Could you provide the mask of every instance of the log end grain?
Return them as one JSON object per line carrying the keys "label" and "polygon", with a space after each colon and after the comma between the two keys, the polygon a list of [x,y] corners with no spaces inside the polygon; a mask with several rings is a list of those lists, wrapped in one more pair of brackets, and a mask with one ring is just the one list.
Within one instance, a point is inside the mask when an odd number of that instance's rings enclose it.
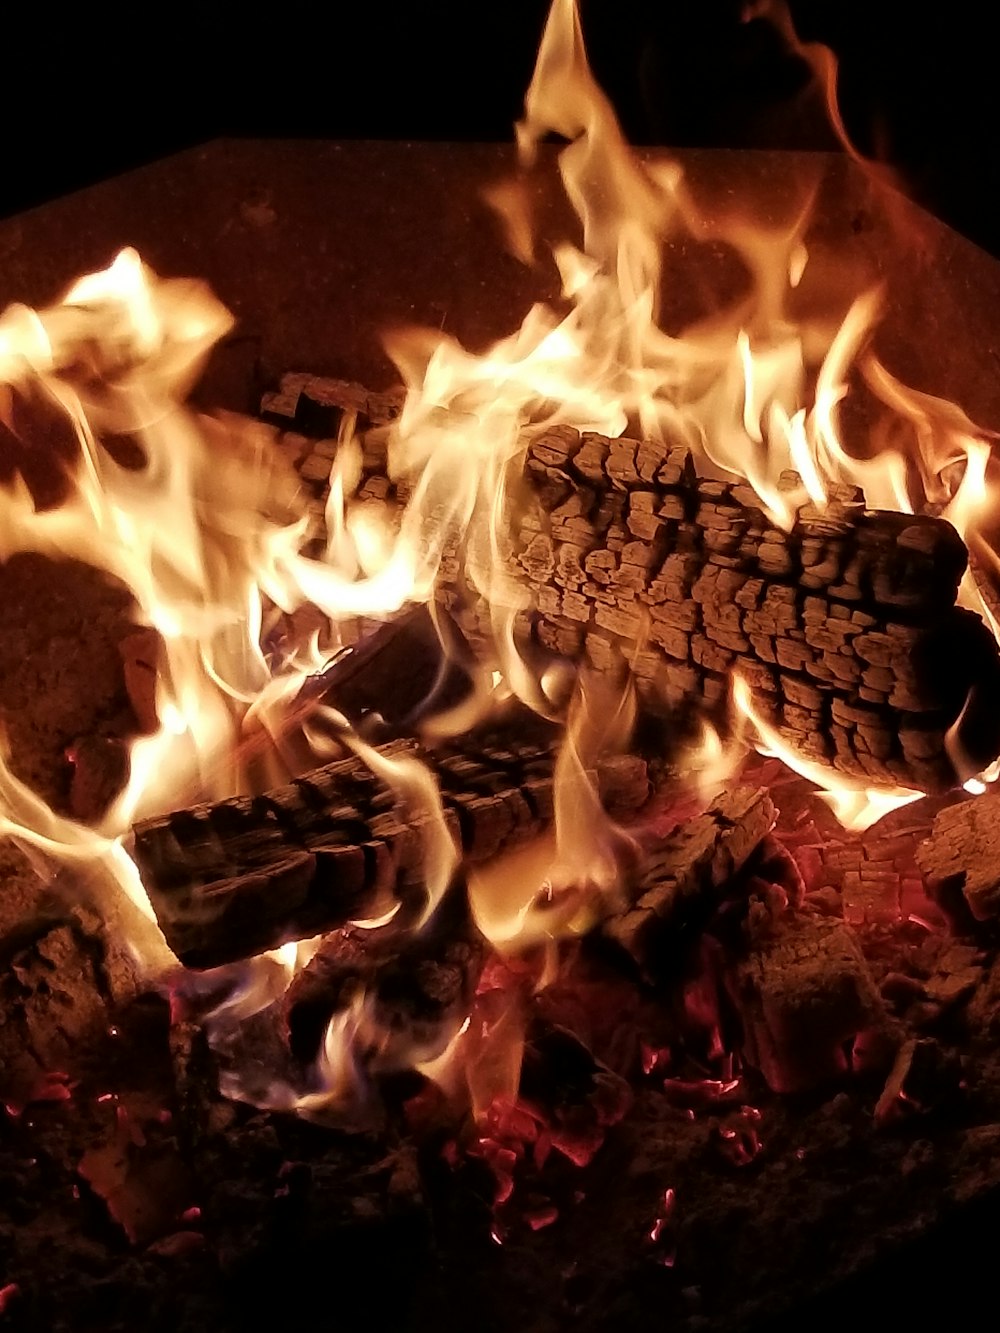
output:
{"label": "log end grain", "polygon": [[955,891],[962,893],[974,917],[986,921],[1000,913],[1000,794],[988,793],[948,806],[935,817],[930,836],[918,847],[917,862],[931,889],[939,895]]}

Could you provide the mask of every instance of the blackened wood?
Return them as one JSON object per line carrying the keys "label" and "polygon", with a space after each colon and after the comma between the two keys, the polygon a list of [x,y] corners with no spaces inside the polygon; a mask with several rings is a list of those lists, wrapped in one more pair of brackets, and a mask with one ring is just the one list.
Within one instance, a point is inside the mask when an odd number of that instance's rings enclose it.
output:
{"label": "blackened wood", "polygon": [[687,820],[660,839],[646,839],[635,880],[627,887],[625,904],[605,920],[600,927],[602,935],[625,951],[647,979],[656,981],[658,974],[657,956],[665,931],[697,903],[713,906],[726,885],[739,873],[773,828],[777,810],[765,790],[739,786],[718,796],[704,813]]}
{"label": "blackened wood", "polygon": [[957,891],[962,893],[974,917],[980,920],[988,920],[1000,913],[1000,795],[990,792],[950,806],[939,812],[935,818],[930,835],[918,848],[917,861],[932,890],[939,895]]}
{"label": "blackened wood", "polygon": [[310,678],[303,687],[289,720],[293,724],[298,715],[307,715],[314,703],[327,703],[344,714],[355,729],[364,728],[366,736],[375,730],[385,739],[414,731],[421,719],[456,705],[471,691],[471,678],[461,664],[471,656],[457,627],[445,611],[436,611],[437,624],[427,605],[418,605],[385,623],[339,655],[326,670]]}
{"label": "blackened wood", "polygon": [[[533,591],[533,606],[520,625],[522,636],[549,651],[610,669],[630,661],[648,709],[675,715],[702,712],[726,723],[731,679],[738,672],[752,688],[757,708],[798,752],[855,779],[939,792],[956,785],[955,754],[973,768],[986,766],[1000,751],[1000,717],[990,703],[1000,688],[1000,654],[980,618],[954,604],[968,553],[952,526],[938,517],[866,511],[856,494],[840,494],[824,512],[803,508],[790,532],[774,527],[750,487],[699,477],[686,449],[580,433],[561,427],[525,439],[525,494],[510,518],[508,559]],[[333,444],[318,445],[305,434],[317,405],[362,429],[363,469],[356,500],[402,503],[408,492],[386,474],[385,440],[398,403],[351,385],[289,374],[267,404],[271,418],[296,426],[280,440],[303,485],[303,504],[321,529]],[[486,621],[455,560],[444,571],[438,597],[472,631]],[[957,745],[949,750],[944,739],[952,726]]]}
{"label": "blackened wood", "polygon": [[307,966],[294,979],[283,1001],[289,1048],[298,1059],[311,1062],[316,1056],[331,1018],[364,999],[364,1018],[359,1035],[360,1043],[375,1048],[389,1041],[406,1043],[413,1059],[427,1058],[456,1031],[467,1016],[488,946],[472,919],[464,883],[451,887],[431,917],[420,926],[406,910],[385,925],[368,930],[352,926],[329,933]]}
{"label": "blackened wood", "polygon": [[634,1098],[628,1082],[601,1062],[574,1032],[535,1013],[527,1025],[517,1098],[546,1128],[554,1148],[579,1166],[587,1165],[603,1142],[608,1129],[621,1121],[631,1108]]}
{"label": "blackened wood", "polygon": [[[397,897],[419,898],[423,856],[420,830],[411,812],[399,810],[392,793],[359,758],[350,757],[318,768],[291,783],[258,796],[205,804],[142,822],[134,828],[134,856],[166,940],[181,961],[191,967],[212,967],[344,926],[348,921],[378,917]],[[440,784],[445,820],[468,863],[480,863],[540,832],[552,819],[555,745],[550,730],[527,717],[498,733],[471,734],[463,743],[427,752],[412,741],[397,740],[379,748],[385,758],[417,758],[429,763]],[[648,800],[649,783],[645,761],[622,755],[599,763],[596,775],[604,803],[613,816],[624,819]]]}
{"label": "blackened wood", "polygon": [[858,941],[849,927],[836,921],[789,913],[759,930],[747,953],[732,969],[729,985],[743,1025],[743,1056],[762,1073],[773,1092],[790,1093],[810,1090],[843,1074],[848,1067],[845,1046],[859,1034],[884,1025],[886,1015]]}
{"label": "blackened wood", "polygon": [[803,508],[790,532],[779,531],[764,515],[751,488],[697,477],[687,451],[560,430],[528,442],[524,473],[536,505],[527,509],[515,539],[517,560],[536,593],[538,613],[532,632],[557,652],[581,653],[597,665],[614,664],[629,643],[642,645],[633,661],[648,704],[723,712],[731,676],[738,672],[753,690],[756,707],[798,751],[852,777],[934,791],[954,784],[956,774],[944,740],[950,726],[971,762],[984,764],[1000,750],[1000,720],[989,702],[1000,680],[1000,659],[993,638],[978,617],[954,605],[968,556],[954,528],[938,518],[864,510],[856,500],[839,499],[823,512]]}

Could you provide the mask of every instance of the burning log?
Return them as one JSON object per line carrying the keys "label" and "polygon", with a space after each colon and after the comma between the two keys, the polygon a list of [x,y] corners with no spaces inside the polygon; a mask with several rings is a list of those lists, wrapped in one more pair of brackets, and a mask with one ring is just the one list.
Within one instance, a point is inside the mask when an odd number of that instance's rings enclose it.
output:
{"label": "burning log", "polygon": [[640,874],[629,889],[627,905],[604,921],[600,932],[624,950],[647,978],[656,979],[658,954],[665,930],[696,901],[716,900],[727,883],[740,872],[774,826],[777,811],[765,790],[740,786],[719,796],[705,812],[683,823],[647,849]]}
{"label": "burning log", "polygon": [[307,966],[293,980],[284,1001],[289,1047],[298,1060],[314,1060],[330,1019],[365,997],[365,1031],[375,1044],[402,1042],[405,1060],[435,1055],[467,1016],[485,956],[486,942],[473,922],[464,885],[454,884],[427,922],[417,929],[410,913],[402,912],[386,924],[369,930],[349,926],[329,934]]}
{"label": "burning log", "polygon": [[[382,914],[398,894],[410,898],[421,880],[422,852],[419,827],[398,813],[394,797],[360,758],[352,757],[319,767],[287,785],[258,796],[202,805],[139,823],[134,830],[134,856],[169,945],[186,966],[206,969]],[[427,753],[413,742],[396,741],[379,748],[385,758],[420,757],[431,763],[440,782],[445,820],[469,863],[482,862],[538,833],[552,818],[554,753],[549,736],[533,739],[529,734],[471,737],[463,744]],[[606,760],[597,771],[598,784],[609,813],[621,817],[642,807],[650,793],[646,764],[638,758],[623,757]]]}
{"label": "burning log", "polygon": [[558,652],[586,655],[597,667],[615,663],[631,643],[644,645],[633,661],[649,707],[716,709],[725,702],[731,676],[738,673],[752,689],[762,712],[797,752],[858,778],[934,790],[954,784],[955,774],[944,735],[966,709],[957,730],[964,749],[986,764],[1000,748],[1000,724],[989,701],[1000,678],[1000,661],[993,638],[978,618],[954,605],[968,555],[953,527],[936,518],[863,510],[856,502],[832,504],[824,513],[802,509],[791,532],[779,531],[764,515],[751,488],[698,478],[686,451],[560,431],[536,438],[527,448],[526,476],[538,504],[521,519],[516,557],[537,596],[536,637]]}
{"label": "burning log", "polygon": [[761,930],[747,954],[733,969],[729,985],[743,1024],[745,1058],[758,1068],[772,1090],[781,1093],[807,1091],[846,1071],[845,1043],[884,1022],[883,1006],[860,947],[850,928],[835,921],[798,915],[781,918],[775,929]]}
{"label": "burning log", "polygon": [[989,793],[950,806],[940,811],[935,818],[930,835],[918,848],[917,861],[933,893],[938,896],[961,892],[976,920],[988,920],[1000,913],[1000,794]]}
{"label": "burning log", "polygon": [[564,1026],[551,1022],[536,1014],[527,1025],[518,1089],[518,1107],[525,1110],[546,1129],[552,1147],[578,1166],[587,1166],[604,1141],[609,1129],[621,1121],[633,1104],[633,1095],[627,1081],[597,1059],[579,1036]]}
{"label": "burning log", "polygon": [[[837,499],[824,512],[803,508],[790,532],[772,524],[751,487],[698,477],[687,450],[557,428],[528,440],[525,453],[526,503],[510,527],[508,558],[530,584],[535,606],[520,628],[547,650],[607,668],[631,662],[649,708],[660,713],[699,709],[723,717],[734,673],[752,688],[761,714],[799,754],[832,766],[854,780],[936,791],[955,786],[956,770],[944,741],[949,730],[965,758],[984,768],[1000,751],[1000,719],[989,703],[1000,684],[1000,655],[980,618],[954,604],[969,556],[952,525],[936,517],[866,511],[855,494]],[[304,435],[320,414],[324,430],[333,434],[348,412],[354,422],[384,427],[398,410],[398,401],[348,385],[289,375],[263,405],[270,419],[295,423],[282,443],[307,492],[307,504],[320,522],[334,445],[315,445]],[[357,499],[395,503],[406,495],[386,474],[384,429],[366,437]],[[460,615],[466,595],[460,574],[439,592],[444,604]]]}

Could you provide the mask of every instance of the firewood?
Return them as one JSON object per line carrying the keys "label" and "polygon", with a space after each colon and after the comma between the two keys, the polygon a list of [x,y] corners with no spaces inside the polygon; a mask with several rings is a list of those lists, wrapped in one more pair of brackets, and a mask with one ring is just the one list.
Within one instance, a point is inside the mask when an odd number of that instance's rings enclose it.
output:
{"label": "firewood", "polygon": [[648,980],[656,980],[658,949],[666,929],[697,901],[717,901],[726,884],[740,872],[775,824],[776,810],[766,791],[750,787],[739,787],[719,795],[705,812],[685,822],[654,842],[647,840],[638,875],[627,891],[626,904],[606,919],[600,927],[602,935],[625,951]]}
{"label": "firewood", "polygon": [[471,680],[462,663],[469,653],[459,630],[445,611],[437,611],[437,625],[426,604],[412,607],[391,620],[374,626],[371,632],[334,659],[330,667],[307,680],[289,720],[307,715],[313,702],[326,702],[344,714],[356,729],[363,728],[370,737],[375,722],[379,740],[412,733],[423,717],[453,707],[470,692]]}
{"label": "firewood", "polygon": [[61,1074],[64,1080],[78,1073],[80,1064],[101,1040],[113,1012],[112,998],[102,967],[102,943],[99,935],[88,936],[78,922],[65,920],[48,926],[13,950],[0,975],[0,1000],[4,1017],[0,1027],[0,1098],[12,1104],[29,1100],[47,1077]]}
{"label": "firewood", "polygon": [[835,502],[823,514],[805,508],[788,534],[770,524],[749,487],[697,478],[687,452],[563,431],[538,438],[527,446],[526,475],[538,503],[520,523],[517,558],[536,594],[539,614],[533,633],[555,650],[582,652],[597,665],[615,662],[629,643],[643,645],[634,660],[649,705],[714,708],[725,700],[730,675],[738,672],[753,689],[758,708],[798,751],[854,777],[934,791],[954,784],[955,774],[943,740],[965,708],[957,736],[969,755],[985,763],[1000,749],[1000,724],[988,700],[1000,678],[1000,660],[991,634],[977,617],[954,605],[967,554],[955,530],[938,518],[866,511],[856,503]]}
{"label": "firewood", "polygon": [[366,1006],[365,1035],[372,1046],[402,1040],[409,1056],[436,1054],[441,1044],[454,1034],[468,1013],[488,946],[473,922],[464,884],[454,884],[427,922],[416,928],[410,913],[402,912],[385,925],[366,930],[352,926],[329,933],[310,962],[294,979],[283,1002],[290,1051],[300,1060],[311,1061],[316,1055],[330,1019],[364,995]]}
{"label": "firewood", "polygon": [[603,1142],[608,1130],[625,1116],[633,1104],[633,1093],[627,1081],[598,1060],[576,1033],[535,1013],[527,1027],[518,1091],[518,1101],[545,1125],[554,1148],[578,1166],[587,1165]]}
{"label": "firewood", "polygon": [[882,1003],[857,940],[850,928],[835,921],[788,913],[756,936],[747,954],[733,968],[728,982],[743,1025],[743,1055],[759,1070],[773,1091],[783,1093],[808,1091],[846,1071],[845,1042],[884,1023]]}
{"label": "firewood", "polygon": [[932,892],[937,896],[961,891],[975,919],[988,920],[1000,913],[1000,794],[989,793],[946,807],[935,817],[930,836],[918,847],[917,860]]}
{"label": "firewood", "polygon": [[[133,829],[135,859],[167,942],[185,966],[210,968],[383,913],[397,896],[418,897],[423,854],[418,829],[360,757],[351,757],[316,768],[291,783],[258,796],[205,804],[142,822]],[[402,739],[380,747],[383,757],[418,757],[429,763],[440,782],[445,820],[469,864],[482,862],[538,833],[552,820],[554,744],[550,731],[528,719],[497,734],[473,734],[462,743],[431,751]],[[649,797],[646,763],[624,755],[598,764],[597,781],[607,809],[619,819],[637,811]]]}
{"label": "firewood", "polygon": [[[966,547],[950,524],[936,517],[864,510],[857,493],[840,494],[824,512],[804,507],[790,532],[774,527],[749,486],[699,477],[686,449],[557,428],[526,438],[523,464],[526,493],[510,520],[508,559],[533,593],[533,609],[522,622],[522,634],[548,651],[610,669],[630,661],[648,708],[677,715],[706,712],[726,721],[730,679],[738,672],[754,691],[758,709],[798,752],[856,779],[940,792],[957,784],[944,736],[956,722],[955,738],[973,766],[985,767],[1000,751],[1000,718],[990,704],[1000,683],[1000,658],[992,636],[977,616],[956,606],[956,592],[967,563]],[[385,435],[399,402],[352,386],[289,375],[264,406],[269,417],[295,425],[280,442],[301,480],[305,505],[321,527],[326,484],[336,447],[326,442],[322,456],[304,433],[321,407],[326,430],[348,417],[363,429],[363,469],[356,499],[400,503],[407,491],[386,474]],[[444,567],[439,600],[473,628],[484,619],[465,586],[458,560]]]}

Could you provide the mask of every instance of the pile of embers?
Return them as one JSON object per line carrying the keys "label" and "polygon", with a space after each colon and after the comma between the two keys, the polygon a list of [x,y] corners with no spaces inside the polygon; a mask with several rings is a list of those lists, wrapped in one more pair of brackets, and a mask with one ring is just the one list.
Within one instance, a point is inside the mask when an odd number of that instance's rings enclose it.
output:
{"label": "pile of embers", "polygon": [[[343,759],[261,799],[203,807],[136,829],[136,850],[166,936],[183,964],[207,969],[214,1000],[238,977],[237,961],[293,937],[325,931],[326,943],[263,1025],[261,1087],[282,1068],[311,1069],[329,1022],[363,988],[383,1029],[427,1038],[470,1015],[460,1054],[476,1108],[419,1072],[362,1075],[366,1116],[345,1129],[221,1097],[219,1060],[199,1023],[190,971],[151,992],[137,975],[117,925],[93,907],[79,875],[43,876],[11,847],[5,851],[0,959],[0,1057],[7,1109],[0,1123],[0,1319],[27,1329],[247,1328],[296,1317],[320,1299],[331,1312],[419,1330],[690,1327],[735,1329],[802,1302],[951,1217],[957,1225],[994,1191],[1000,1171],[1000,957],[992,917],[1000,905],[1000,863],[992,853],[1000,797],[934,797],[895,812],[865,834],[845,833],[803,783],[775,761],[755,759],[701,814],[661,779],[639,752],[607,763],[599,781],[608,810],[637,827],[642,855],[617,908],[585,937],[561,948],[557,969],[541,951],[505,959],[486,946],[457,882],[419,933],[406,907],[385,927],[360,933],[346,924],[381,900],[388,846],[397,888],[407,889],[406,829],[392,800],[357,760]],[[66,805],[100,801],[101,759],[148,722],[150,653],[131,631],[123,601],[84,571],[65,569],[63,616],[87,622],[89,660],[69,668],[57,640],[38,644],[33,667],[43,688],[25,700],[17,758],[22,770]],[[538,832],[551,815],[553,737],[522,718],[434,753],[448,819],[471,866]],[[7,590],[28,620],[39,615],[39,587],[54,584],[37,558],[9,561]],[[377,655],[354,682],[361,713],[380,676]]]}

